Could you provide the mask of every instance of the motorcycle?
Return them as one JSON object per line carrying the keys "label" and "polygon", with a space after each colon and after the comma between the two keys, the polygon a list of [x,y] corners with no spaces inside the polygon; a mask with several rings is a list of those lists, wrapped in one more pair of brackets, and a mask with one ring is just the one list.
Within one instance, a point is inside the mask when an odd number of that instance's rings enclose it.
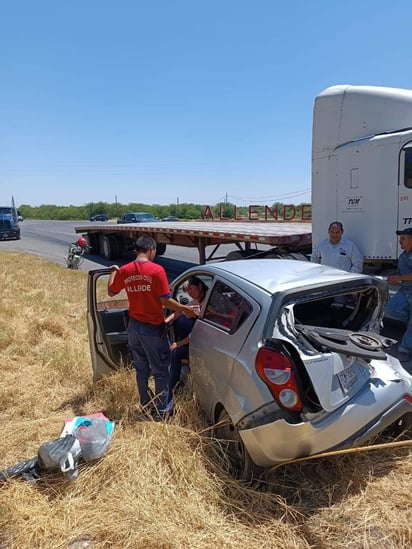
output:
{"label": "motorcycle", "polygon": [[78,269],[83,262],[83,255],[88,251],[89,247],[85,238],[81,237],[74,243],[71,243],[68,248],[65,258],[67,268],[72,269]]}

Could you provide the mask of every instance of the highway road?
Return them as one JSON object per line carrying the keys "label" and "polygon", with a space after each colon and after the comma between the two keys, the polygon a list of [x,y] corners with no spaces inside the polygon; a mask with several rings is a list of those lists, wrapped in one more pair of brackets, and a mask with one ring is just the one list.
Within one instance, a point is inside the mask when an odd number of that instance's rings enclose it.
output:
{"label": "highway road", "polygon": [[[75,242],[80,235],[76,234],[74,227],[87,224],[87,221],[47,221],[25,220],[21,224],[21,240],[14,240],[0,241],[0,250],[9,250],[27,252],[43,257],[65,267],[65,255],[70,243]],[[159,257],[156,261],[164,266],[171,280],[188,268],[198,262],[198,252],[196,248],[189,248],[174,246],[169,246],[164,256]],[[86,271],[99,268],[114,263],[96,255],[92,252],[85,255],[80,269]],[[129,258],[125,257],[121,260],[116,260],[116,264],[122,264],[133,258],[132,254]]]}

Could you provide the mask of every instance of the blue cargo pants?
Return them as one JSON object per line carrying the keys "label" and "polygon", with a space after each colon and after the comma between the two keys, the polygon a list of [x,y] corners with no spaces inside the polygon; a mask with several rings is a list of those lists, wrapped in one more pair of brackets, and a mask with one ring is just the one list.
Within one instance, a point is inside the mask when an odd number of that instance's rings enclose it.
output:
{"label": "blue cargo pants", "polygon": [[[172,409],[173,405],[170,388],[170,371],[171,355],[169,342],[164,324],[158,326],[140,322],[130,317],[128,327],[128,343],[132,355],[134,367],[136,371],[136,380],[142,406],[153,405],[160,414],[164,413]],[[151,372],[153,372],[155,383],[155,395],[151,394],[148,384],[149,378]]]}
{"label": "blue cargo pants", "polygon": [[399,350],[411,352],[412,350],[412,293],[408,292],[403,289],[399,289],[396,293],[388,302],[385,309],[385,314],[388,314],[398,320],[405,322],[407,326],[406,330],[399,345]]}

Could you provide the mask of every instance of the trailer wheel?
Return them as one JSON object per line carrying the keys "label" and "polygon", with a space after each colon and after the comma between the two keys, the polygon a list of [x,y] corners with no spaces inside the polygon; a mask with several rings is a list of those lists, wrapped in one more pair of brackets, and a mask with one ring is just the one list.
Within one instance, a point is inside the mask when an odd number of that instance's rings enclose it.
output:
{"label": "trailer wheel", "polygon": [[100,242],[99,235],[94,233],[88,233],[88,238],[89,244],[91,248],[91,253],[97,255],[101,254],[100,253]]}
{"label": "trailer wheel", "polygon": [[228,253],[225,258],[225,261],[241,260],[250,257],[254,256],[257,252],[257,250],[248,249],[246,250],[235,250]]}
{"label": "trailer wheel", "polygon": [[120,247],[118,241],[116,237],[112,235],[100,235],[100,243],[99,241],[101,254],[106,259],[111,260],[119,257],[120,253]]}
{"label": "trailer wheel", "polygon": [[156,251],[156,255],[159,256],[164,255],[166,251],[166,244],[162,243],[157,243]]}

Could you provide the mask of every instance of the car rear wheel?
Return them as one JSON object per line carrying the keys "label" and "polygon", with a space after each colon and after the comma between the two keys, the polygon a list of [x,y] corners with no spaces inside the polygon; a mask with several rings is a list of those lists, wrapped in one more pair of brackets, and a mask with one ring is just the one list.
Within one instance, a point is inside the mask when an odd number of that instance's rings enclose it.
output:
{"label": "car rear wheel", "polygon": [[397,437],[400,436],[404,436],[410,438],[412,431],[412,412],[408,412],[398,420],[398,422],[392,427],[393,435]]}
{"label": "car rear wheel", "polygon": [[265,471],[263,467],[257,466],[252,460],[247,451],[239,434],[238,429],[234,426],[232,421],[226,410],[223,408],[219,414],[217,422],[213,430],[214,436],[219,447],[221,458],[222,456],[223,467],[225,471],[230,473],[235,478],[249,482],[255,479],[261,479]]}

